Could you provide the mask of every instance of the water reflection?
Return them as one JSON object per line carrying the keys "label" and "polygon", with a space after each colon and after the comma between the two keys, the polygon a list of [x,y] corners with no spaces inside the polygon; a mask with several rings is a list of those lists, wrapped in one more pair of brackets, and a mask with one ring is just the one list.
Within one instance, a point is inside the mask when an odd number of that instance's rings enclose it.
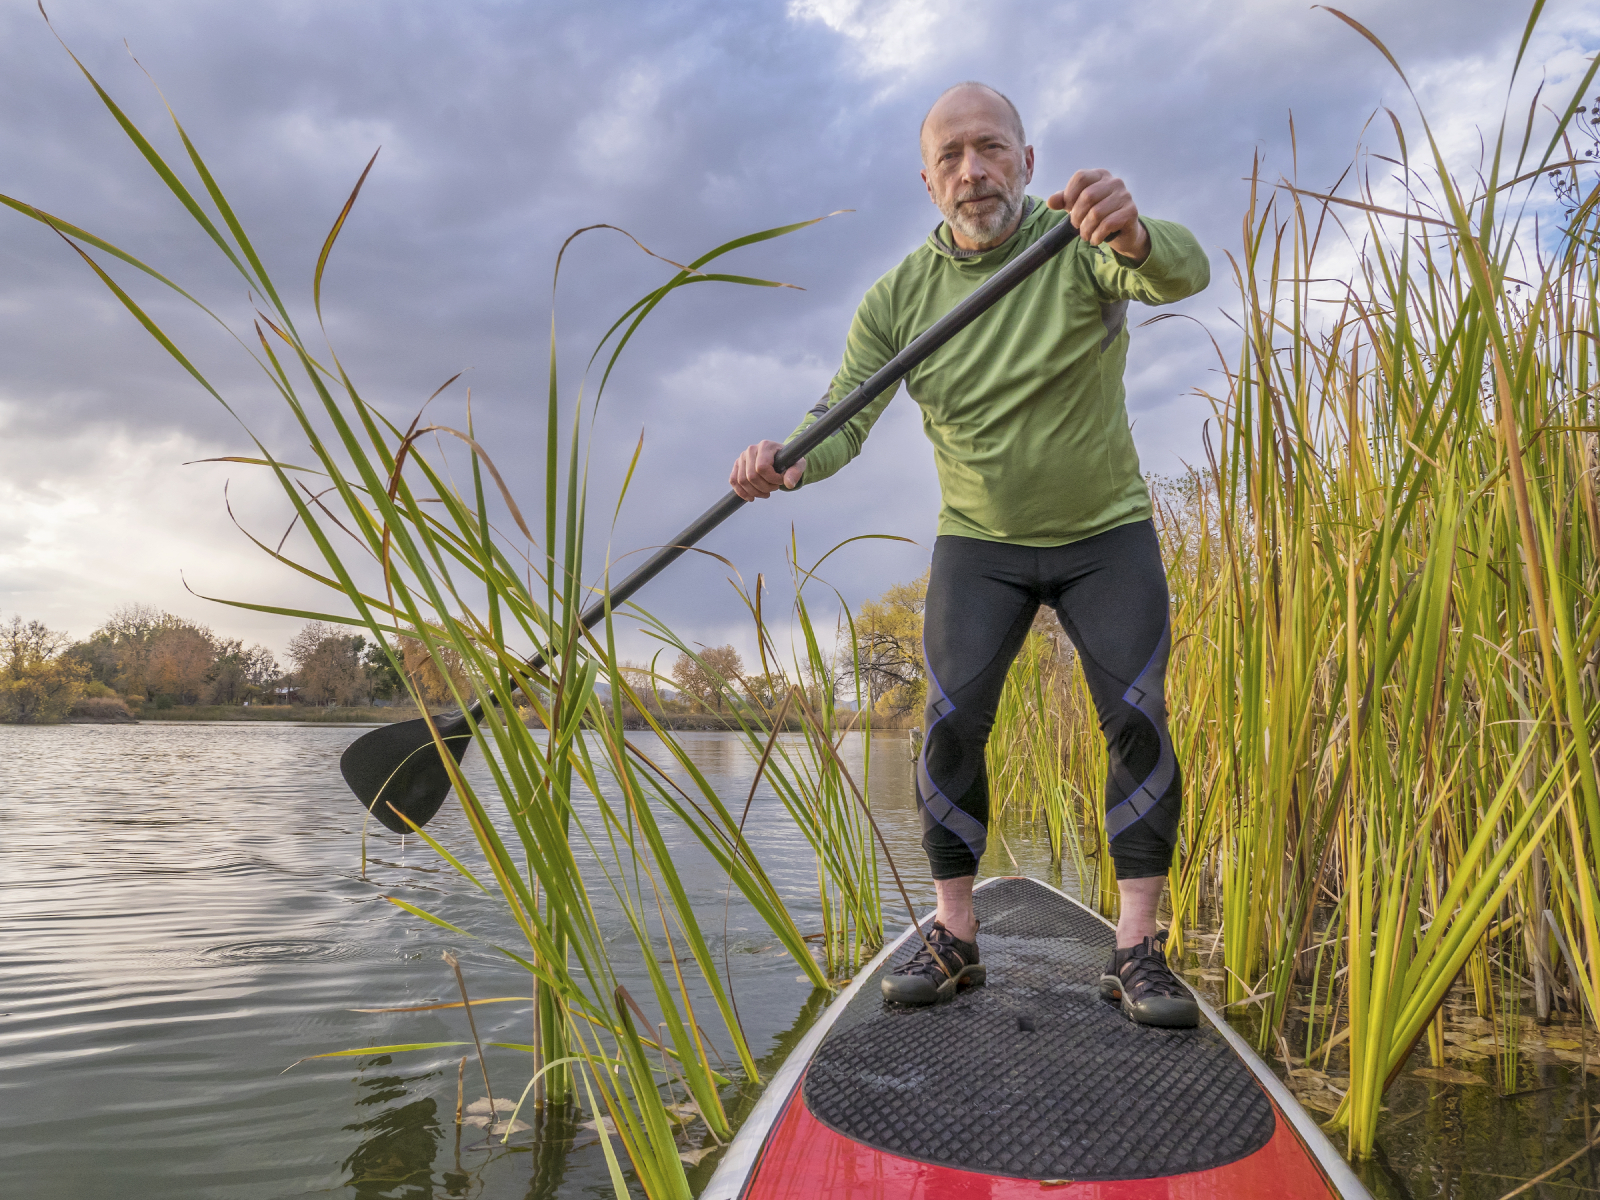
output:
{"label": "water reflection", "polygon": [[568,1158],[574,1148],[581,1115],[573,1108],[565,1111],[542,1111],[536,1114],[532,1134],[533,1145],[530,1183],[526,1195],[527,1200],[554,1200],[561,1192],[565,1178]]}
{"label": "water reflection", "polygon": [[[436,1100],[427,1097],[382,1109],[362,1121],[343,1126],[343,1130],[361,1135],[363,1140],[341,1164],[348,1175],[347,1188],[360,1200],[430,1200],[433,1196],[433,1165],[445,1132],[440,1125]],[[356,1100],[356,1106],[386,1105],[411,1095],[412,1086],[438,1077],[439,1071],[410,1076],[388,1075],[362,1076],[358,1081],[363,1094]],[[388,1066],[392,1059],[384,1055],[366,1063],[366,1070]],[[462,1190],[447,1194],[465,1195]]]}

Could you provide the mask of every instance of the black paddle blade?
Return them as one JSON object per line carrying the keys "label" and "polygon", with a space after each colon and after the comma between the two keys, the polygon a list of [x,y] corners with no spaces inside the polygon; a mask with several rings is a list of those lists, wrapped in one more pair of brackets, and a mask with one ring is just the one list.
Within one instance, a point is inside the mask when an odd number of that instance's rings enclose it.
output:
{"label": "black paddle blade", "polygon": [[[348,745],[341,758],[340,769],[345,781],[364,806],[387,828],[402,835],[412,830],[396,813],[395,809],[420,827],[435,815],[450,792],[451,780],[425,719],[420,718],[376,728]],[[459,764],[472,740],[464,714],[456,714],[454,719],[435,719],[447,747]]]}

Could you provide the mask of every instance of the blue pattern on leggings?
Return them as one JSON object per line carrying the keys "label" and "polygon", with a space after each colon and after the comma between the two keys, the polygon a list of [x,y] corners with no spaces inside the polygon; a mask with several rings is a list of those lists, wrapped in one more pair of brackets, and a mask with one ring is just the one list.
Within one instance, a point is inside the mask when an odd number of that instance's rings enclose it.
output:
{"label": "blue pattern on leggings", "polygon": [[[986,848],[986,827],[974,817],[955,805],[934,782],[928,769],[927,761],[935,727],[957,710],[929,665],[926,676],[939,697],[927,705],[927,711],[937,715],[925,728],[922,750],[918,758],[917,777],[917,793],[919,805],[937,823],[961,839],[977,861],[981,859]],[[923,657],[926,664],[928,657],[924,641]]]}
{"label": "blue pattern on leggings", "polygon": [[[1159,757],[1152,771],[1133,793],[1106,813],[1107,837],[1113,839],[1137,822],[1151,814],[1172,785],[1177,769],[1177,760],[1168,730],[1164,696],[1164,676],[1170,644],[1170,625],[1169,621],[1149,662],[1124,693],[1122,700],[1147,718],[1159,738]],[[1171,842],[1171,831],[1163,827],[1160,831]],[[1163,825],[1172,823],[1163,819]]]}

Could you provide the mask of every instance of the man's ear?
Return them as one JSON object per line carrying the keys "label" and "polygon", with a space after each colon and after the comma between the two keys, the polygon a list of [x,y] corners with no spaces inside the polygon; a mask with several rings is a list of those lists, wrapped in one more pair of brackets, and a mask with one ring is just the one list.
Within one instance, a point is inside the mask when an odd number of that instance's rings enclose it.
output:
{"label": "man's ear", "polygon": [[1033,177],[1035,156],[1034,155],[1034,149],[1031,145],[1027,145],[1024,149],[1026,175],[1024,183],[1030,183]]}
{"label": "man's ear", "polygon": [[929,179],[927,170],[923,169],[919,173],[927,191],[930,201],[934,202],[937,208],[937,200],[935,196]]}

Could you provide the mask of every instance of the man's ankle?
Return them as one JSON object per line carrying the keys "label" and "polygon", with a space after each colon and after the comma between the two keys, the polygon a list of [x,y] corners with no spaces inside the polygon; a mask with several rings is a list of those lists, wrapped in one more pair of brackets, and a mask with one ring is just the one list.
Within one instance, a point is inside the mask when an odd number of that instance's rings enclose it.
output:
{"label": "man's ankle", "polygon": [[972,902],[972,887],[974,879],[971,875],[953,879],[935,880],[935,889],[937,897],[936,918],[943,927],[960,940],[968,942],[975,942],[978,925]]}
{"label": "man's ankle", "polygon": [[965,918],[940,916],[935,918],[939,924],[958,939],[965,942],[975,942],[978,931],[978,925],[975,915],[968,914]]}
{"label": "man's ankle", "polygon": [[1121,903],[1121,910],[1116,932],[1116,945],[1119,950],[1142,944],[1145,938],[1155,936],[1158,931],[1157,914],[1159,901],[1166,879],[1165,875],[1118,881]]}
{"label": "man's ankle", "polygon": [[1146,938],[1156,936],[1159,930],[1153,926],[1147,927],[1142,925],[1125,927],[1119,923],[1116,933],[1116,949],[1121,950],[1141,945]]}

